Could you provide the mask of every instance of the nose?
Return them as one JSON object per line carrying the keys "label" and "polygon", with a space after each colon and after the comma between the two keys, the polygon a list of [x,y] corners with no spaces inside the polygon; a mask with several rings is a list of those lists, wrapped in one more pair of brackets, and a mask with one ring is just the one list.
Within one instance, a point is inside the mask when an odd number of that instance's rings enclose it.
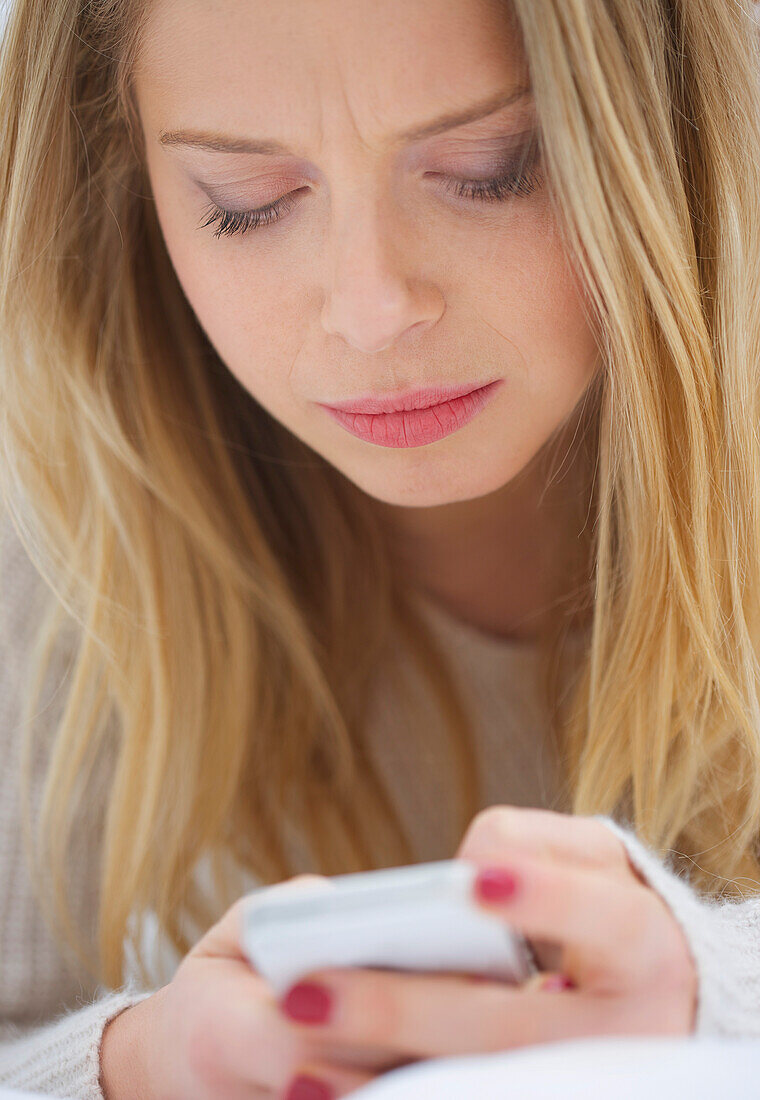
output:
{"label": "nose", "polygon": [[418,336],[423,328],[434,324],[444,312],[445,306],[440,290],[415,274],[413,255],[404,245],[403,238],[407,228],[394,229],[396,223],[388,215],[382,202],[368,200],[364,199],[334,224],[328,287],[322,312],[322,324],[326,332],[340,336],[353,347],[365,353],[379,352],[390,346],[409,330],[416,329]]}

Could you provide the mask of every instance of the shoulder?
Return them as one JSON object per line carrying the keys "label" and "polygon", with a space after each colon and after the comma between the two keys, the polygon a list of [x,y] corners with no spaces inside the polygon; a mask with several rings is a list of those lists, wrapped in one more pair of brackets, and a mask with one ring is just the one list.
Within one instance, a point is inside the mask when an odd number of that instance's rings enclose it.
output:
{"label": "shoulder", "polygon": [[[57,636],[45,668],[39,696],[35,695],[31,731],[24,722],[26,707],[35,683],[35,642],[47,608],[58,599],[30,557],[10,515],[0,503],[0,761],[0,881],[3,893],[0,926],[0,1020],[51,1016],[94,992],[94,982],[80,971],[76,958],[58,940],[46,920],[28,860],[22,826],[26,815],[21,791],[28,789],[32,823],[38,818],[52,749],[67,696],[76,651],[76,633],[66,628]],[[99,845],[101,840],[103,801],[100,788],[89,787],[97,797],[86,797],[74,823],[77,847],[68,854],[66,869],[69,898],[76,926],[89,944],[94,942],[98,892]],[[31,747],[27,788],[22,765],[27,747]]]}
{"label": "shoulder", "polygon": [[48,587],[31,559],[8,510],[0,504],[0,648],[5,656],[11,656],[22,645],[28,645],[33,634],[36,618],[35,613],[43,609]]}
{"label": "shoulder", "polygon": [[[47,609],[56,602],[57,597],[34,563],[12,517],[5,506],[0,503],[0,739],[6,749],[21,736],[22,705],[35,671],[35,643]],[[75,647],[76,631],[71,628],[77,625],[68,617],[67,627],[60,633],[50,654],[40,703],[39,722],[53,727],[58,711],[52,704],[54,694],[60,699],[62,681],[71,662]]]}

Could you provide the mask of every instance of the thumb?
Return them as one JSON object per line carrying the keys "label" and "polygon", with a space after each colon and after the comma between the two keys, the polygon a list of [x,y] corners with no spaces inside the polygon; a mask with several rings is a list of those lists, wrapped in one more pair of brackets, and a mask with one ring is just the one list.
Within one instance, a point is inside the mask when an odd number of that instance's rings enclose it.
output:
{"label": "thumb", "polygon": [[221,957],[237,959],[250,963],[241,946],[244,914],[245,909],[250,902],[251,894],[279,892],[325,884],[329,881],[324,876],[313,874],[300,874],[282,882],[273,884],[248,893],[237,899],[218,921],[212,926],[189,952],[187,957]]}

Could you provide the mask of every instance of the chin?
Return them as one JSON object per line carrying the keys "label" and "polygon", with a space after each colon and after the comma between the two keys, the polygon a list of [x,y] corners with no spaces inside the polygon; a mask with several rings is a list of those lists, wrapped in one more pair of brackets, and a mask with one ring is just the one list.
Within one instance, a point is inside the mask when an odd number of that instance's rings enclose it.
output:
{"label": "chin", "polygon": [[409,471],[375,471],[366,477],[342,468],[344,475],[370,497],[388,505],[403,507],[437,507],[477,499],[503,488],[513,475],[504,476],[504,472],[492,471],[480,474],[465,457],[458,471],[453,470],[450,462],[437,471],[433,462],[427,462],[424,467]]}

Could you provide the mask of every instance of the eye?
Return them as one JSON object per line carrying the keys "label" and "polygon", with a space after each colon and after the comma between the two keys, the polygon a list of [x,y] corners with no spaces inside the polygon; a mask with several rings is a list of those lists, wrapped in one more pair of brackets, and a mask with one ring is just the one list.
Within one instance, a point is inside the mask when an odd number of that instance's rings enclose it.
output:
{"label": "eye", "polygon": [[478,202],[504,202],[513,197],[527,197],[538,189],[543,181],[543,153],[541,139],[536,134],[516,157],[511,158],[505,162],[500,173],[485,179],[461,179],[444,177],[444,188],[459,196]]}
{"label": "eye", "polygon": [[213,202],[205,210],[206,220],[202,222],[199,228],[204,228],[219,220],[219,226],[213,235],[218,238],[223,235],[231,236],[237,233],[244,233],[250,229],[254,229],[262,225],[268,225],[277,221],[296,204],[293,196],[298,192],[292,192],[271,203],[253,210],[240,212],[225,210]]}
{"label": "eye", "polygon": [[450,179],[445,182],[445,189],[452,191],[457,195],[478,201],[495,202],[505,201],[512,196],[528,196],[538,189],[542,181],[542,177],[539,171],[534,169],[523,173],[512,173],[481,180]]}
{"label": "eye", "polygon": [[[527,197],[541,186],[543,179],[537,145],[533,146],[528,154],[518,159],[519,169],[515,170],[513,166],[498,175],[484,179],[462,179],[444,177],[444,189],[475,202],[504,202],[513,197]],[[213,203],[205,210],[206,219],[198,228],[204,228],[216,222],[220,223],[213,235],[218,238],[224,235],[231,236],[277,222],[296,205],[295,197],[299,191],[294,191],[267,205],[248,211],[228,211]]]}

